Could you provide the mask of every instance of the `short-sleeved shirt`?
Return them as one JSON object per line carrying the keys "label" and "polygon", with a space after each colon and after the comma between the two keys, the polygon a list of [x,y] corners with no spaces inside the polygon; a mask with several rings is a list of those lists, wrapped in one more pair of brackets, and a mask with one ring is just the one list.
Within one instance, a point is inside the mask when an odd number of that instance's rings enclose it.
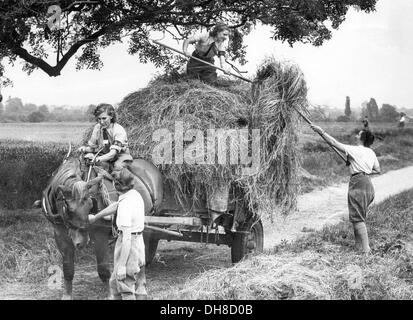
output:
{"label": "short-sleeved shirt", "polygon": [[129,154],[127,135],[126,130],[122,126],[117,123],[111,123],[107,129],[107,140],[104,135],[103,129],[100,124],[96,124],[91,135],[88,145],[96,152],[99,148],[105,147],[108,151],[113,149],[120,153],[125,153]]}
{"label": "short-sleeved shirt", "polygon": [[142,232],[144,228],[144,219],[145,217],[144,202],[142,197],[136,189],[132,189],[119,196],[119,202],[117,212],[116,224],[118,229],[123,231],[130,230],[130,232]]}
{"label": "short-sleeved shirt", "polygon": [[[189,42],[189,43],[194,44],[196,49],[199,53],[207,58],[211,58],[219,54],[217,53],[220,52],[226,53],[227,44],[226,41],[219,42],[217,41],[207,33],[203,33],[201,34],[197,34],[192,36],[188,38]],[[209,50],[211,46],[214,43],[213,47]]]}
{"label": "short-sleeved shirt", "polygon": [[342,146],[345,150],[346,153],[349,157],[351,174],[363,172],[367,174],[372,174],[373,169],[379,171],[379,163],[375,153],[372,149],[362,146],[357,146],[347,145],[343,144]]}
{"label": "short-sleeved shirt", "polygon": [[401,124],[403,121],[404,123],[406,119],[405,116],[402,116],[400,120]]}

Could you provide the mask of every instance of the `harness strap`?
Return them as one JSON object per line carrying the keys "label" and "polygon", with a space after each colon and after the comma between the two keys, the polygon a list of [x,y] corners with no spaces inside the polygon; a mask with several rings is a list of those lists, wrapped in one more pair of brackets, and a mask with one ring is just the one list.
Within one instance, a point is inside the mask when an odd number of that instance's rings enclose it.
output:
{"label": "harness strap", "polygon": [[202,53],[198,51],[200,50],[196,50],[198,53],[200,57],[205,59],[207,58],[209,57],[207,57],[210,52],[215,45],[215,42],[212,42],[210,46],[206,52],[207,53],[204,53],[200,54]]}
{"label": "harness strap", "polygon": [[61,215],[53,215],[53,212],[52,207],[50,201],[50,197],[51,187],[50,185],[44,190],[43,194],[42,205],[43,212],[45,216],[51,223],[60,225],[64,224],[63,218],[59,216]]}
{"label": "harness strap", "polygon": [[104,151],[106,153],[108,152],[110,147],[113,143],[112,139],[111,138],[108,133],[107,129],[106,128],[102,129],[102,134],[104,142],[105,140],[108,141],[108,145],[105,144],[103,152]]}

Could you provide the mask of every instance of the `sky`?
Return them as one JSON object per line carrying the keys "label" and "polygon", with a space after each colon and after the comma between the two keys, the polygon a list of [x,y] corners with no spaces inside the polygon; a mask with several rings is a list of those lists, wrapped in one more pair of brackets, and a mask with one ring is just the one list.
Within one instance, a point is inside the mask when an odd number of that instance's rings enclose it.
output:
{"label": "sky", "polygon": [[[309,99],[311,103],[330,106],[336,108],[344,108],[346,96],[350,96],[352,108],[357,108],[365,101],[373,97],[377,100],[378,104],[389,103],[400,107],[413,108],[413,96],[411,88],[413,84],[413,0],[379,0],[375,12],[368,14],[351,9],[339,30],[333,31],[333,38],[320,47],[298,43],[291,47],[287,44],[271,39],[270,28],[260,26],[246,37],[248,64],[240,68],[253,74],[257,65],[266,55],[275,55],[277,59],[293,61],[298,64],[303,71],[309,88]],[[115,104],[121,101],[126,95],[147,85],[148,81],[157,73],[161,71],[150,64],[140,64],[137,56],[127,55],[126,44],[118,44],[101,51],[104,68],[100,71],[84,70],[76,71],[74,60],[70,61],[59,77],[50,77],[42,71],[35,71],[29,76],[21,70],[21,63],[6,67],[6,75],[13,80],[15,86],[2,88],[2,93],[6,100],[9,96],[22,98],[24,103],[81,106],[106,102]],[[182,44],[167,40],[168,44],[180,49]]]}

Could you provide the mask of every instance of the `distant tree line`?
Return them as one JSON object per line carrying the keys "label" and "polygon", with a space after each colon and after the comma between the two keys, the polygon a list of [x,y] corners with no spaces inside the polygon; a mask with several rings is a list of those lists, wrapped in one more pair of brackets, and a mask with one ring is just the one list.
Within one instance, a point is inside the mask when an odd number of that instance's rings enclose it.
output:
{"label": "distant tree line", "polygon": [[92,120],[91,111],[94,107],[94,105],[83,107],[76,107],[78,108],[70,107],[56,106],[38,105],[31,103],[24,104],[20,98],[15,97],[13,98],[9,97],[6,101],[0,102],[0,122],[46,122],[48,121],[53,122],[86,121]]}
{"label": "distant tree line", "polygon": [[351,101],[348,95],[345,102],[344,113],[338,114],[330,111],[328,107],[322,106],[316,106],[311,110],[311,114],[312,120],[317,121],[333,121],[342,122],[359,121],[367,116],[370,122],[393,122],[399,120],[400,116],[400,112],[398,111],[396,106],[386,103],[382,104],[380,109],[375,99],[371,98],[368,102],[364,102],[361,107],[361,111],[356,114],[351,108]]}

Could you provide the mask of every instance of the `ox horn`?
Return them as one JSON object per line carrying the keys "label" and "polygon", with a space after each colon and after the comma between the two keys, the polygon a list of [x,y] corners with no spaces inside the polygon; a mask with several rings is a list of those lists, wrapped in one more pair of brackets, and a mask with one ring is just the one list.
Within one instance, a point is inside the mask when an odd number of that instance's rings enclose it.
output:
{"label": "ox horn", "polygon": [[34,209],[38,209],[42,208],[42,200],[37,200],[32,204],[32,208]]}
{"label": "ox horn", "polygon": [[72,146],[70,141],[69,144],[69,148],[68,152],[63,161],[64,164],[68,159],[71,153],[72,149]]}

